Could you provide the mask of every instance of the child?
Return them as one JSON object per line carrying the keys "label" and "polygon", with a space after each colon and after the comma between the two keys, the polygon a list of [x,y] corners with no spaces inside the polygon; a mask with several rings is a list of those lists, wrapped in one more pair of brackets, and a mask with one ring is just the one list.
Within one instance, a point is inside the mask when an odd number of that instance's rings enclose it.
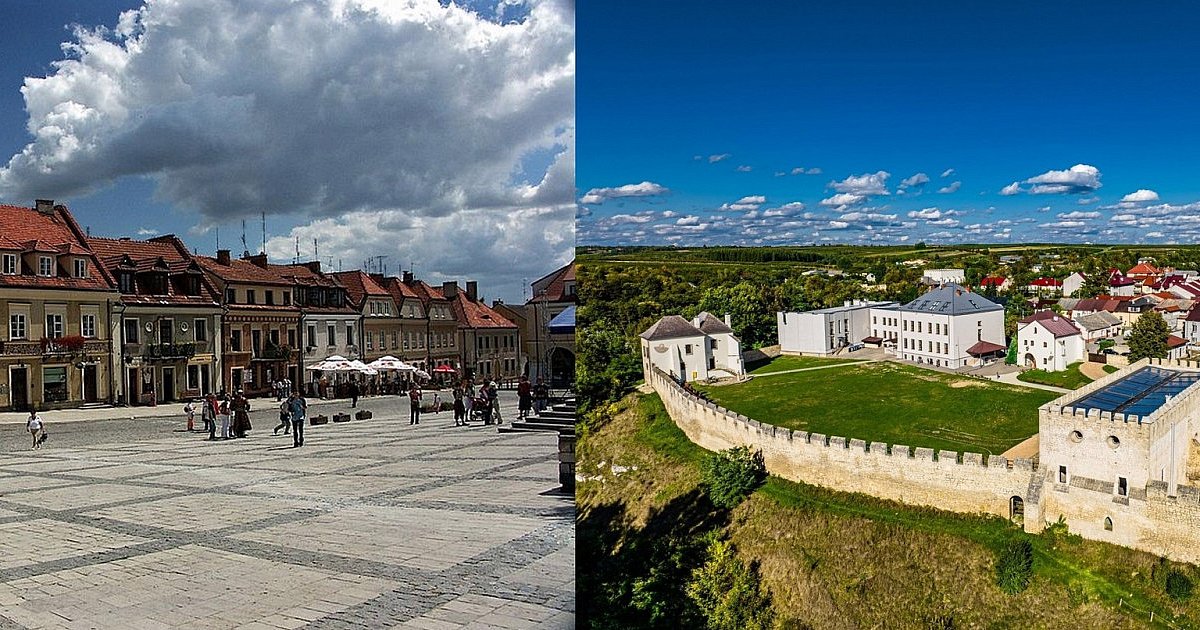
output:
{"label": "child", "polygon": [[184,406],[184,410],[187,420],[187,432],[194,432],[194,418],[195,408],[192,401],[188,401]]}

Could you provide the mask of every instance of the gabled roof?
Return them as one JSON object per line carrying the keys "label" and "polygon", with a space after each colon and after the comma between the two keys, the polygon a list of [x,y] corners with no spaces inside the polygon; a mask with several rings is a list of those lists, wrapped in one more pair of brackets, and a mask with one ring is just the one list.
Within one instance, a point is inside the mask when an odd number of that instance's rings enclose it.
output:
{"label": "gabled roof", "polygon": [[983,278],[980,282],[980,286],[1001,286],[1008,280],[1004,277],[1000,276],[989,276]]}
{"label": "gabled roof", "polygon": [[257,284],[283,286],[294,286],[294,279],[281,273],[279,265],[268,265],[264,268],[244,259],[231,258],[229,265],[224,265],[218,262],[216,258],[205,256],[194,257],[204,270],[216,276],[225,282],[230,283]]}
{"label": "gabled roof", "polygon": [[[0,286],[15,286],[35,288],[54,288],[113,291],[112,278],[100,263],[99,259],[86,247],[85,236],[65,206],[57,205],[49,212],[40,212],[34,208],[0,204],[0,233],[3,237],[3,250],[36,251],[59,255],[66,253],[86,258],[90,262],[87,277],[79,278],[62,275],[47,277],[35,275],[31,272],[14,275],[0,275]],[[59,274],[66,274],[74,270],[65,268],[59,268]]]}
{"label": "gabled roof", "polygon": [[1106,311],[1100,311],[1076,317],[1075,321],[1077,325],[1085,330],[1091,331],[1100,330],[1120,325],[1121,319]]}
{"label": "gabled roof", "polygon": [[945,314],[954,315],[988,312],[1004,309],[1000,305],[990,301],[977,293],[973,293],[955,283],[948,283],[940,287],[932,290],[899,308],[901,311]]}
{"label": "gabled roof", "polygon": [[[462,290],[456,292],[455,296],[451,301],[451,306],[460,328],[482,329],[487,328],[518,328],[515,324],[480,300],[470,300]],[[431,286],[430,291],[436,291]]]}
{"label": "gabled roof", "polygon": [[1196,303],[1189,311],[1187,315],[1184,319],[1185,321],[1200,322],[1200,303]]}
{"label": "gabled roof", "polygon": [[732,334],[734,331],[721,319],[707,312],[702,312],[697,316],[700,323],[699,329],[706,334]]}
{"label": "gabled roof", "polygon": [[332,274],[346,289],[348,300],[361,310],[367,297],[391,297],[390,293],[376,282],[370,275],[360,270],[340,272]]}
{"label": "gabled roof", "polygon": [[1022,324],[1029,324],[1040,325],[1050,332],[1057,338],[1081,334],[1081,331],[1068,319],[1057,314],[1052,311],[1047,310],[1045,311],[1040,311],[1019,321]]}
{"label": "gabled roof", "polygon": [[703,337],[704,333],[679,315],[669,315],[661,318],[640,335],[641,338],[650,341],[689,337]]}
{"label": "gabled roof", "polygon": [[1039,277],[1031,282],[1029,286],[1044,287],[1062,287],[1062,281],[1053,278],[1045,277]]}
{"label": "gabled roof", "polygon": [[980,340],[965,351],[970,355],[974,356],[978,356],[996,353],[1006,350],[1006,347],[998,344]]}
{"label": "gabled roof", "polygon": [[1136,265],[1128,270],[1127,275],[1155,275],[1161,273],[1161,270],[1153,265],[1144,262]]}
{"label": "gabled roof", "polygon": [[[107,269],[115,275],[117,270],[128,272],[162,271],[171,274],[185,274],[199,272],[200,268],[180,240],[171,234],[145,241],[121,238],[88,237],[87,242],[89,247],[101,260]],[[142,294],[136,281],[134,293],[122,295],[122,301],[128,303],[211,305],[219,302],[219,294],[206,277],[199,273],[200,294],[195,296],[178,294],[172,284],[168,281],[166,294]]]}
{"label": "gabled roof", "polygon": [[[573,261],[530,284],[533,289],[533,296],[528,302],[574,302],[578,297],[574,294],[567,294],[565,288],[568,283],[575,280],[575,263]],[[544,286],[544,292],[540,289]]]}
{"label": "gabled roof", "polygon": [[1172,334],[1169,334],[1167,338],[1167,345],[1168,349],[1171,349],[1186,345],[1187,343],[1186,339]]}

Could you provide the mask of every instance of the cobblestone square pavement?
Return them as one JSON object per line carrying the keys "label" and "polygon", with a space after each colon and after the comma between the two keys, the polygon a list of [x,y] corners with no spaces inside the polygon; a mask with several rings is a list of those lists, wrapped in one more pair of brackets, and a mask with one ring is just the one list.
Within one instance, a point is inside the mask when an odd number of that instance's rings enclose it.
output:
{"label": "cobblestone square pavement", "polygon": [[[375,410],[376,419],[306,428],[305,446],[293,450],[291,436],[269,434],[273,419],[266,411],[252,416],[255,429],[247,439],[209,442],[200,434],[165,428],[167,420],[145,421],[144,436],[55,447],[54,412],[47,412],[51,440],[44,449],[0,454],[0,628],[574,628],[574,501],[557,492],[557,436],[545,433],[497,433],[494,427],[455,428],[448,414],[426,418],[412,427],[396,402],[377,399],[361,406]],[[313,408],[312,413],[332,413],[332,408]]]}

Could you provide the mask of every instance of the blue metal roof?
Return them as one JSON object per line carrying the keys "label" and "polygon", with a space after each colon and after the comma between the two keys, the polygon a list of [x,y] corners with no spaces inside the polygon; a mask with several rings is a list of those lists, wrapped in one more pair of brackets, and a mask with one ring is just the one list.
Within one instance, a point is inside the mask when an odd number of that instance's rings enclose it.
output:
{"label": "blue metal roof", "polygon": [[563,311],[550,320],[548,326],[550,334],[573,334],[575,329],[575,321],[576,305],[571,305]]}
{"label": "blue metal roof", "polygon": [[1082,409],[1099,409],[1105,411],[1135,415],[1140,417],[1150,415],[1165,403],[1168,397],[1176,396],[1189,386],[1200,381],[1200,373],[1176,371],[1157,367],[1144,367],[1070,404],[1070,407]]}

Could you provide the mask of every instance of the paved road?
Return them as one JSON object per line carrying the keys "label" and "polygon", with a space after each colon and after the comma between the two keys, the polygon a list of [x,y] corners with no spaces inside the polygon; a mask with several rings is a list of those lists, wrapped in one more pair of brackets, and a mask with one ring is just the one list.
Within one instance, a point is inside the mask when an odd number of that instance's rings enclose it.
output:
{"label": "paved road", "polygon": [[211,442],[183,431],[181,419],[99,420],[50,424],[51,440],[43,449],[30,451],[19,426],[5,427],[0,462],[0,628],[565,628],[574,626],[574,498],[558,493],[555,434],[498,434],[493,427],[454,428],[448,412],[409,426],[404,401],[380,398],[359,402],[376,413],[375,420],[306,428],[306,446],[293,450],[291,436],[271,436],[274,413],[264,408],[253,415],[254,430],[248,439]]}

